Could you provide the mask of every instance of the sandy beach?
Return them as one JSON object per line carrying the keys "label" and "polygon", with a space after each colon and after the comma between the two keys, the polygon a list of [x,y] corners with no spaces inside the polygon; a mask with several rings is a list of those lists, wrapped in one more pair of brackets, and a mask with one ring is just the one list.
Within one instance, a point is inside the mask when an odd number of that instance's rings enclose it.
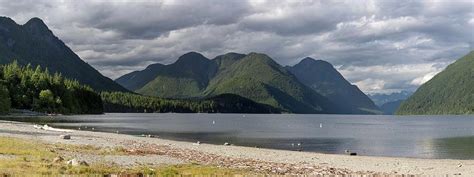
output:
{"label": "sandy beach", "polygon": [[[248,147],[202,144],[168,140],[152,137],[140,137],[115,133],[109,133],[75,130],[71,132],[63,132],[55,130],[47,130],[35,128],[33,124],[7,121],[0,121],[0,136],[18,138],[28,140],[33,140],[51,144],[57,143],[73,145],[86,145],[101,148],[122,148],[128,153],[124,155],[99,155],[83,154],[71,152],[65,153],[64,156],[70,158],[72,157],[92,163],[99,161],[117,164],[123,166],[131,166],[139,164],[159,165],[188,164],[192,163],[229,168],[243,169],[261,173],[266,173],[287,175],[296,174],[313,175],[326,174],[383,175],[399,175],[403,174],[425,176],[474,176],[474,160],[428,159],[384,157],[354,156],[291,151],[265,149]],[[72,135],[70,140],[59,138],[64,134]],[[0,155],[0,159],[9,157]]]}

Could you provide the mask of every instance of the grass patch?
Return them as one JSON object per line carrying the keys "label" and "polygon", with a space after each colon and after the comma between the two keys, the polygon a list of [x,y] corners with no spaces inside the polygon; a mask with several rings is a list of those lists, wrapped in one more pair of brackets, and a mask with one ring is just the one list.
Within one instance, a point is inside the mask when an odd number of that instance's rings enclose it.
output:
{"label": "grass patch", "polygon": [[71,166],[66,164],[65,161],[59,162],[52,162],[55,157],[59,156],[60,152],[70,152],[86,154],[101,155],[126,155],[125,150],[121,148],[102,149],[97,147],[85,145],[46,144],[33,140],[29,141],[15,138],[0,137],[0,176],[23,176],[27,174],[35,176],[41,175],[56,176],[64,174],[67,175],[104,175],[108,174],[131,175],[137,175],[141,174],[159,176],[210,176],[246,176],[250,175],[254,176],[255,174],[248,171],[232,169],[220,168],[212,166],[204,166],[195,164],[164,166],[138,166],[126,168],[112,164],[108,164],[104,162],[89,164],[89,166]]}

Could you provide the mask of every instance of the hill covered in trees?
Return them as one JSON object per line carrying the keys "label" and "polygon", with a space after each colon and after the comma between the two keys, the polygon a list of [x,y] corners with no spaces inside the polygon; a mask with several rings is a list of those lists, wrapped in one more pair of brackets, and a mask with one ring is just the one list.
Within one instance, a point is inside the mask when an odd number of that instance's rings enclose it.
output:
{"label": "hill covered in trees", "polygon": [[9,64],[0,66],[0,112],[4,113],[8,112],[9,108],[33,110],[38,112],[70,114],[94,114],[103,113],[102,101],[99,95],[88,86],[80,85],[77,81],[66,79],[59,73],[52,74],[46,69],[42,69],[39,65],[33,69],[32,65],[21,66],[16,62]]}
{"label": "hill covered in trees", "polygon": [[300,82],[311,88],[320,94],[326,97],[331,101],[343,109],[353,113],[364,114],[379,113],[381,112],[371,99],[366,95],[356,86],[350,83],[328,62],[307,57],[302,60],[297,64],[293,66],[287,66],[286,68],[297,77]]}
{"label": "hill covered in trees", "polygon": [[407,100],[402,103],[397,111],[397,114],[405,115],[414,114],[474,114],[474,51],[471,51],[470,53],[459,59],[454,63],[448,66],[446,69],[435,76],[429,81],[424,84]]}
{"label": "hill covered in trees", "polygon": [[179,113],[279,113],[281,111],[270,106],[256,103],[251,100],[236,95],[228,94],[219,95],[211,98],[190,100],[180,100],[166,99],[122,92],[102,92],[101,96],[104,103],[104,110],[107,112],[124,112],[147,113],[166,113],[170,112]]}
{"label": "hill covered in trees", "polygon": [[82,60],[67,46],[58,38],[57,38],[41,19],[37,18],[33,18],[23,25],[20,25],[11,19],[6,17],[0,17],[0,64],[7,64],[16,60],[19,65],[25,66],[30,63],[33,68],[40,65],[45,68],[48,68],[51,73],[60,73],[66,78],[77,80],[79,83],[89,85],[95,90],[101,91],[105,90],[112,91],[128,91],[112,80],[104,76],[87,63]]}
{"label": "hill covered in trees", "polygon": [[[184,99],[205,98],[227,93],[241,96],[262,104],[269,105],[279,109],[284,112],[299,113],[374,113],[366,110],[378,110],[369,99],[365,100],[367,104],[353,106],[360,109],[337,104],[319,92],[319,90],[313,89],[304,84],[286,68],[281,66],[268,56],[264,54],[255,53],[251,53],[247,55],[235,53],[230,53],[218,56],[213,59],[209,59],[196,52],[191,52],[180,56],[175,63],[169,65],[155,64],[148,66],[145,70],[132,72],[121,77],[116,80],[121,85],[140,94],[176,99]],[[352,87],[343,87],[341,92],[353,92],[350,90],[359,90]],[[331,78],[327,82],[339,82]],[[353,99],[352,97],[343,97],[348,100]],[[364,94],[359,91],[358,94]]]}

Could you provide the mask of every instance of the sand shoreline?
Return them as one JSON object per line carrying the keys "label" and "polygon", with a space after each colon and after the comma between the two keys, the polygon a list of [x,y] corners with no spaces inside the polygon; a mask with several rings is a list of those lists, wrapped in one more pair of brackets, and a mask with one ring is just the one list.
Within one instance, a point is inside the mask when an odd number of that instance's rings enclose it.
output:
{"label": "sand shoreline", "polygon": [[[283,174],[366,174],[385,175],[389,174],[396,175],[404,174],[438,176],[442,175],[459,176],[474,176],[474,160],[432,159],[403,158],[393,157],[355,156],[332,154],[327,154],[255,148],[249,147],[200,144],[155,138],[139,137],[130,135],[74,130],[76,131],[66,133],[72,136],[71,140],[65,140],[58,137],[66,132],[44,130],[35,128],[33,124],[10,121],[0,121],[0,136],[37,140],[47,143],[56,143],[80,145],[89,145],[101,147],[122,147],[133,153],[147,157],[152,155],[155,157],[147,160],[163,164],[186,163],[195,163],[222,167],[247,169],[258,172]],[[121,157],[124,161],[131,160],[126,157]]]}

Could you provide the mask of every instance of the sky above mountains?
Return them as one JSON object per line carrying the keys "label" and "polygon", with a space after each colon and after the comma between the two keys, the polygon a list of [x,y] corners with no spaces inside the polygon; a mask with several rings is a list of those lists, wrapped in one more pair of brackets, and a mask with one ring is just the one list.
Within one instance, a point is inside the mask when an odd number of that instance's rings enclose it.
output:
{"label": "sky above mountains", "polygon": [[253,52],[266,53],[282,65],[293,65],[306,56],[331,62],[351,83],[358,85],[365,93],[384,93],[415,89],[456,59],[473,50],[474,39],[474,4],[471,0],[437,1],[397,1],[393,0],[375,1],[316,1],[290,0],[286,1],[244,0],[174,0],[152,1],[139,0],[135,1],[115,0],[111,1],[35,0],[14,1],[0,0],[0,16],[9,16],[21,25],[34,16],[43,19],[53,32],[67,44],[83,59],[107,76],[115,78],[134,70],[140,70],[152,63],[172,63],[181,55],[190,51],[197,51],[209,58],[228,52],[248,53]]}

